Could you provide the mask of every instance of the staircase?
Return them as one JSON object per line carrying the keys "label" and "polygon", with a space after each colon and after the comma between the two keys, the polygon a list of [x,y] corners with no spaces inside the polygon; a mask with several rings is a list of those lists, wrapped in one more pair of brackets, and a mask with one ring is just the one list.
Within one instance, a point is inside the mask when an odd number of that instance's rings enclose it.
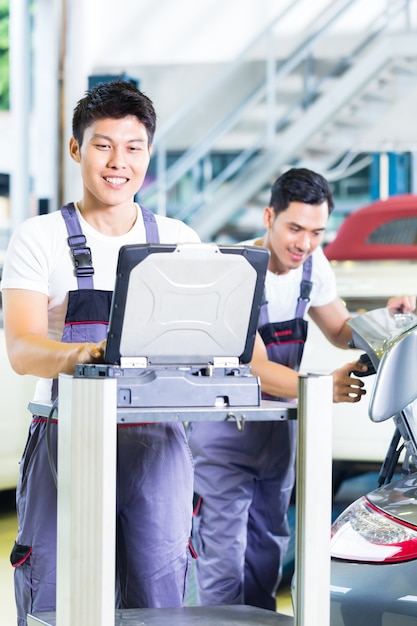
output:
{"label": "staircase", "polygon": [[[265,204],[264,196],[258,201],[259,193],[264,194],[277,174],[292,165],[310,167],[325,174],[330,180],[343,176],[354,157],[359,153],[373,149],[363,141],[367,131],[408,97],[416,84],[417,68],[417,35],[408,27],[392,33],[391,28],[410,8],[410,1],[392,0],[368,29],[355,38],[348,51],[334,59],[325,46],[335,25],[359,1],[335,0],[309,26],[301,43],[284,59],[277,60],[278,43],[271,34],[288,9],[233,63],[179,115],[168,123],[156,137],[155,145],[157,169],[156,180],[141,192],[139,200],[156,211],[184,219],[198,232],[202,240],[214,240],[219,232],[250,204]],[[166,167],[170,138],[181,135],[180,125],[186,123],[199,111],[204,134],[168,168]],[[236,78],[246,75],[247,90],[236,103],[229,94],[230,107],[221,120],[210,127],[210,104],[235,85],[243,85]],[[233,147],[233,155],[219,172],[213,172],[212,154],[230,154]],[[255,51],[265,47],[267,41],[269,50],[265,60]],[[181,194],[188,180],[189,194]],[[259,81],[261,64],[265,75]],[[299,0],[292,3],[291,8],[301,4]],[[204,109],[209,123],[204,123]]]}

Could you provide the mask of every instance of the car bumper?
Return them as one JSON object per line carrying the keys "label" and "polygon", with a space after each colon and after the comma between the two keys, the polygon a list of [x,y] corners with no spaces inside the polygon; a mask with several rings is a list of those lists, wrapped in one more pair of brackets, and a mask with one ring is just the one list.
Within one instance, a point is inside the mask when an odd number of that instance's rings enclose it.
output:
{"label": "car bumper", "polygon": [[411,626],[417,624],[417,560],[394,564],[367,564],[336,560],[332,560],[331,569],[331,586],[330,595],[331,617],[330,622],[331,626]]}

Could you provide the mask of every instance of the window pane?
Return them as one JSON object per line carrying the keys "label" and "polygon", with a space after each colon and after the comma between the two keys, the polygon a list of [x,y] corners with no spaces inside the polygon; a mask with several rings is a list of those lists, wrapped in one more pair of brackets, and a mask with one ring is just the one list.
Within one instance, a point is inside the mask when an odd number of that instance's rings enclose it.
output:
{"label": "window pane", "polygon": [[368,243],[373,244],[415,245],[417,242],[417,217],[413,218],[404,218],[385,223],[373,231],[367,240]]}

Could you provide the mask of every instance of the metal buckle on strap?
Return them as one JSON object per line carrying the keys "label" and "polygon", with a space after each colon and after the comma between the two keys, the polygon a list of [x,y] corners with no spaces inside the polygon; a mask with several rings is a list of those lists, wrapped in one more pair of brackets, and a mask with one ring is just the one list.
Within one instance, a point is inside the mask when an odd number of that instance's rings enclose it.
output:
{"label": "metal buckle on strap", "polygon": [[308,302],[310,299],[310,295],[313,283],[310,281],[306,280],[302,280],[300,286],[300,294],[298,300],[304,301]]}
{"label": "metal buckle on strap", "polygon": [[75,235],[68,237],[68,243],[70,247],[73,259],[73,262],[76,276],[90,276],[94,274],[94,270],[92,262],[92,258],[91,249],[86,245],[86,239],[84,235]]}

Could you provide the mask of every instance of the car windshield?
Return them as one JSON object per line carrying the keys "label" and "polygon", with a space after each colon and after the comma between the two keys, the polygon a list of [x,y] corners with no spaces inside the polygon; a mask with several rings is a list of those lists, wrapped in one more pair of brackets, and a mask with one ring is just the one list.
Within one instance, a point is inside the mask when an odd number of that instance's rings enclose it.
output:
{"label": "car windshield", "polygon": [[367,238],[367,243],[372,244],[410,245],[417,245],[417,217],[413,217],[411,218],[406,218],[394,219],[378,226]]}

